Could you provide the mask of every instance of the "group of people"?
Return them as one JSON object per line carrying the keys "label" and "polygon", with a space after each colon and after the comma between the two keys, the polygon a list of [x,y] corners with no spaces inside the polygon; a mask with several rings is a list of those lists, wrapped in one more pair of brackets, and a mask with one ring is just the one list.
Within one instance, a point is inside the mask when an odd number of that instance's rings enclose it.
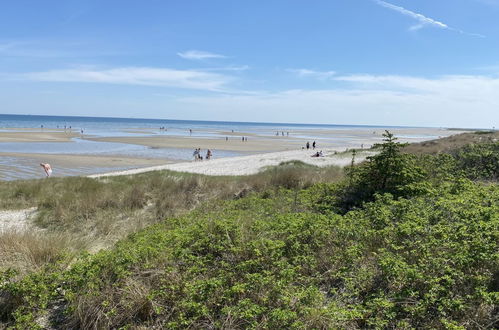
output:
{"label": "group of people", "polygon": [[[311,145],[310,144],[307,140],[307,142],[305,146],[307,150],[309,150]],[[316,141],[313,141],[312,146],[313,150],[315,150],[316,146]]]}
{"label": "group of people", "polygon": [[[285,136],[285,134],[283,130],[281,133],[282,136]],[[277,131],[276,134],[276,136],[279,136],[279,131]],[[289,136],[289,132],[286,132],[286,136]]]}
{"label": "group of people", "polygon": [[[194,161],[201,161],[203,160],[203,156],[201,154],[201,148],[196,148],[193,153]],[[211,159],[212,155],[212,153],[210,149],[207,150],[207,151],[204,159],[208,160]]]}
{"label": "group of people", "polygon": [[[316,141],[313,141],[312,145],[311,143],[307,141],[305,147],[308,151],[312,146],[313,151],[314,150],[316,149]],[[311,157],[324,157],[322,150],[311,155]],[[304,147],[301,148],[304,149]]]}

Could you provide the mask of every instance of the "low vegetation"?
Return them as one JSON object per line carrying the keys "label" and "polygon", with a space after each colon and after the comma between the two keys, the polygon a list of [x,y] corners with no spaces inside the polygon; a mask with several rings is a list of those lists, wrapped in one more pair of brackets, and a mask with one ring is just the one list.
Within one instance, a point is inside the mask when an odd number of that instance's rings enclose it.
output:
{"label": "low vegetation", "polygon": [[[49,188],[41,186],[38,191],[53,189],[59,192],[49,199],[36,192],[14,201],[19,183],[10,183],[2,192],[6,198],[3,205],[36,206],[41,210],[37,222],[54,235],[61,226],[68,232],[80,232],[101,237],[106,231],[97,228],[97,222],[112,218],[110,226],[130,227],[130,219],[145,219],[137,232],[94,254],[75,252],[53,253],[57,258],[36,257],[37,267],[21,274],[17,267],[3,267],[0,274],[0,320],[4,325],[19,328],[49,327],[62,328],[408,328],[488,329],[499,326],[499,193],[497,161],[499,143],[493,142],[462,147],[437,155],[414,155],[400,152],[403,147],[387,132],[385,143],[379,146],[379,153],[360,165],[349,167],[344,177],[338,169],[318,169],[302,164],[284,164],[252,177],[236,178],[214,178],[162,172],[131,177],[111,178],[102,181],[80,178],[53,179]],[[79,202],[95,206],[86,211]]]}

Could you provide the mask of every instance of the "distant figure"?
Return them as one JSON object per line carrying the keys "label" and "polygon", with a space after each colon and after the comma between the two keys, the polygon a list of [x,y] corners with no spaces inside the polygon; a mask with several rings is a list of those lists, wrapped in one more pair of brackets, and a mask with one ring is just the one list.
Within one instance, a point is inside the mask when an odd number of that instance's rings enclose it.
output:
{"label": "distant figure", "polygon": [[242,139],[243,143],[245,141],[243,136]]}
{"label": "distant figure", "polygon": [[284,131],[283,132],[282,130],[281,135],[284,136]]}
{"label": "distant figure", "polygon": [[310,144],[307,140],[306,147],[306,149],[309,150],[310,148]]}
{"label": "distant figure", "polygon": [[81,134],[85,133],[84,132],[83,128],[82,130],[81,128]]}
{"label": "distant figure", "polygon": [[42,124],[41,127],[42,131],[44,127]]}
{"label": "distant figure", "polygon": [[199,154],[200,150],[199,149],[195,149],[194,153],[193,151],[193,156],[195,161],[199,160]]}
{"label": "distant figure", "polygon": [[225,140],[228,141],[228,137],[226,135]]}
{"label": "distant figure", "polygon": [[313,141],[313,142],[312,146],[315,151],[316,144],[316,141]]}
{"label": "distant figure", "polygon": [[189,129],[190,135],[192,135],[192,129]]}
{"label": "distant figure", "polygon": [[287,136],[289,136],[289,132],[287,132]]}
{"label": "distant figure", "polygon": [[211,159],[212,153],[210,149],[208,149],[206,155],[205,159],[207,160]]}
{"label": "distant figure", "polygon": [[363,143],[362,145],[361,143],[361,149],[365,148],[364,147]]}
{"label": "distant figure", "polygon": [[51,176],[52,172],[52,169],[50,164],[46,163],[40,163],[40,165],[44,170],[46,174],[46,176],[47,178]]}

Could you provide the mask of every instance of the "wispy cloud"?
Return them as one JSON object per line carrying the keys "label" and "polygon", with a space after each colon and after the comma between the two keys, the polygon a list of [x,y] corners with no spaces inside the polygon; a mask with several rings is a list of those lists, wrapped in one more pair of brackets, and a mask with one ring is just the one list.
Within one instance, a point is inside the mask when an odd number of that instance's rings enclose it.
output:
{"label": "wispy cloud", "polygon": [[322,80],[328,79],[334,76],[337,73],[334,71],[319,71],[307,69],[287,69],[286,71],[293,73],[299,76],[300,77],[307,77],[314,78]]}
{"label": "wispy cloud", "polygon": [[234,71],[232,72],[239,71],[245,71],[250,69],[250,66],[246,65],[241,65],[239,66],[231,66],[217,67],[207,68],[203,68],[203,71]]}
{"label": "wispy cloud", "polygon": [[180,52],[176,54],[184,59],[195,60],[215,59],[220,58],[226,58],[226,56],[219,54],[204,51],[192,50],[188,50],[190,51]]}
{"label": "wispy cloud", "polygon": [[165,68],[137,67],[121,67],[123,68],[103,69],[83,68],[24,73],[10,76],[11,79],[35,81],[54,82],[76,82],[93,83],[116,84],[138,85],[167,87],[211,91],[223,91],[225,87],[232,79],[232,77],[216,73],[207,72],[192,70],[180,70]]}
{"label": "wispy cloud", "polygon": [[112,56],[124,53],[121,52],[106,50],[98,50],[96,45],[83,42],[74,42],[47,40],[0,40],[0,56],[23,58],[75,58],[101,56]]}
{"label": "wispy cloud", "polygon": [[454,28],[442,22],[429,17],[423,15],[393,4],[380,0],[372,0],[377,4],[384,7],[395,11],[399,13],[412,18],[418,21],[418,24],[411,26],[409,30],[415,31],[427,26],[431,26],[456,32],[472,36],[479,37],[483,38],[484,36],[480,34],[470,33],[464,31],[459,29]]}

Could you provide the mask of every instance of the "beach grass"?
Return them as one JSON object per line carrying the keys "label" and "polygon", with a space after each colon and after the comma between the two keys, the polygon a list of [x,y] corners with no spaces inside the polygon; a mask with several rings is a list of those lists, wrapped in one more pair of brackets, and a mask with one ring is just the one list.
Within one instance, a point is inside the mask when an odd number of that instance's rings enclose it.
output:
{"label": "beach grass", "polygon": [[174,217],[184,214],[213,200],[224,200],[241,198],[252,192],[262,191],[281,187],[298,189],[310,186],[318,182],[333,182],[343,179],[343,169],[334,166],[322,168],[298,162],[292,162],[269,168],[255,175],[235,177],[231,176],[209,176],[168,171],[157,171],[128,176],[105,177],[97,179],[82,177],[70,177],[0,182],[0,209],[23,209],[35,206],[37,210],[31,220],[33,226],[27,231],[7,231],[0,234],[0,261],[7,265],[29,272],[58,258],[73,258],[78,252],[86,250],[93,252],[112,246],[115,242],[147,226],[161,221],[168,217]]}

